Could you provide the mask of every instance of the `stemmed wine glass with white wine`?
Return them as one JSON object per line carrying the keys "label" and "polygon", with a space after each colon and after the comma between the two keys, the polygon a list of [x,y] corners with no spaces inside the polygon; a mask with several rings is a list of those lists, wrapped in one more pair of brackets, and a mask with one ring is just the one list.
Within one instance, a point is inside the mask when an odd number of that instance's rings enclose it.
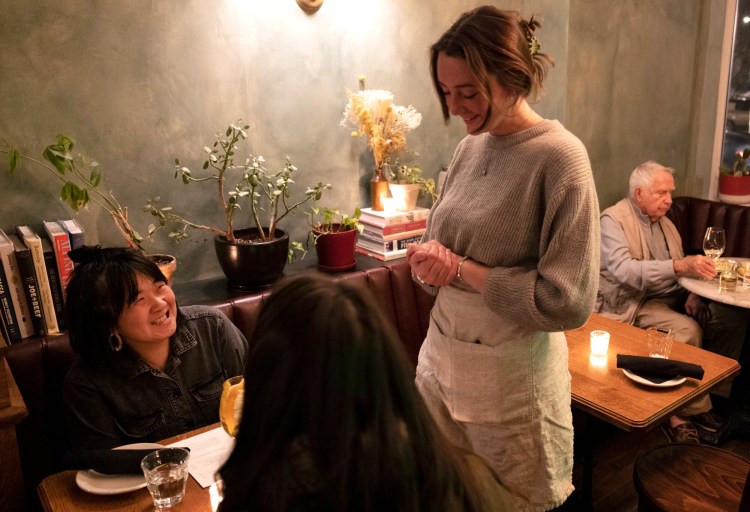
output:
{"label": "stemmed wine glass with white wine", "polygon": [[222,426],[227,433],[234,438],[240,421],[244,396],[244,381],[243,376],[238,376],[227,379],[223,384],[222,392],[220,400],[219,415]]}
{"label": "stemmed wine glass with white wine", "polygon": [[715,262],[723,253],[725,249],[725,234],[723,228],[713,227],[708,227],[705,234],[703,242],[703,249],[706,256],[712,258]]}

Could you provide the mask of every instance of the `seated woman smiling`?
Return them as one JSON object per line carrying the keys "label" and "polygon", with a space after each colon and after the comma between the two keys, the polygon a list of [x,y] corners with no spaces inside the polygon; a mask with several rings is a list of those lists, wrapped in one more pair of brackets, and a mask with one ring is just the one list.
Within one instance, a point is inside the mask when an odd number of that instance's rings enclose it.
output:
{"label": "seated woman smiling", "polygon": [[133,442],[153,442],[203,426],[217,422],[222,385],[226,378],[243,373],[248,344],[241,332],[217,309],[204,306],[177,307],[175,296],[162,273],[152,260],[136,251],[124,248],[83,247],[69,253],[77,264],[66,291],[66,314],[71,345],[78,355],[67,375],[63,389],[68,430],[73,448],[108,448]]}

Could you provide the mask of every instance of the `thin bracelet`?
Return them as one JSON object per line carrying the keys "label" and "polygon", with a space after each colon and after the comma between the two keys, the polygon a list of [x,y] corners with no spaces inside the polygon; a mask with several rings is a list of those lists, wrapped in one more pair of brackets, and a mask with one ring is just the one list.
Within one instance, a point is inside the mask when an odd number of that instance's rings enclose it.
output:
{"label": "thin bracelet", "polygon": [[456,277],[460,279],[463,279],[461,273],[462,267],[464,263],[468,258],[468,256],[464,256],[458,263]]}

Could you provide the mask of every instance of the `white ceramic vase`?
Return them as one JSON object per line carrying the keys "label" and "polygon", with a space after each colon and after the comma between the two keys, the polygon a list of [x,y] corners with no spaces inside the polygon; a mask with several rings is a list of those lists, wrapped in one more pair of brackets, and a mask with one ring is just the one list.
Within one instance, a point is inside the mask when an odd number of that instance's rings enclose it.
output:
{"label": "white ceramic vase", "polygon": [[419,184],[405,184],[389,183],[389,188],[395,209],[399,211],[410,211],[415,209],[420,189]]}

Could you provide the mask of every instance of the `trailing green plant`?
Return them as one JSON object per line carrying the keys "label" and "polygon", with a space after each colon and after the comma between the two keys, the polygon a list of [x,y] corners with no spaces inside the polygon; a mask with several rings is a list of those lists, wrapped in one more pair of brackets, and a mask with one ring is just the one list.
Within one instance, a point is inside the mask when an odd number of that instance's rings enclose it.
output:
{"label": "trailing green plant", "polygon": [[158,207],[159,197],[151,198],[143,210],[158,218],[158,224],[150,224],[144,237],[131,224],[126,206],[121,205],[112,191],[102,189],[102,170],[98,162],[94,160],[88,161],[82,154],[74,155],[73,150],[75,143],[73,138],[64,134],[58,134],[55,143],[46,147],[42,154],[43,160],[24,154],[3,139],[0,153],[8,154],[8,164],[10,173],[21,170],[23,161],[29,161],[46,170],[62,183],[59,196],[76,212],[93,202],[109,213],[119,233],[130,247],[143,250],[142,243],[167,224],[170,207]]}
{"label": "trailing green plant", "polygon": [[[271,172],[264,165],[264,157],[250,154],[239,163],[235,163],[239,143],[247,139],[247,126],[238,121],[228,126],[224,132],[217,133],[212,147],[203,147],[207,156],[201,168],[208,173],[197,177],[189,168],[181,164],[179,159],[175,159],[175,178],[180,178],[185,185],[195,182],[208,182],[214,184],[219,207],[225,218],[225,226],[217,227],[194,222],[179,214],[170,211],[164,214],[168,221],[181,225],[168,235],[178,242],[189,236],[188,228],[205,230],[224,237],[232,243],[250,243],[273,240],[278,223],[288,215],[305,203],[319,200],[326,189],[332,188],[330,184],[319,183],[306,189],[301,199],[291,203],[291,189],[297,169],[287,156],[284,166],[278,172]],[[257,230],[257,236],[253,239],[237,238],[235,226],[235,215],[241,208],[243,198],[247,199],[250,217]],[[305,251],[304,245],[293,241],[290,248],[290,261],[294,259],[294,251]]]}
{"label": "trailing green plant", "polygon": [[399,184],[418,184],[421,192],[426,194],[430,197],[432,202],[437,198],[435,179],[429,178],[427,179],[422,176],[422,170],[420,166],[416,165],[409,166],[405,165],[398,165],[390,168],[388,177],[390,181]]}
{"label": "trailing green plant", "polygon": [[311,207],[309,212],[307,212],[309,223],[313,229],[322,233],[342,231],[348,231],[354,229],[358,230],[359,232],[363,231],[364,227],[359,221],[361,214],[361,210],[359,207],[355,208],[354,213],[350,216],[337,210],[332,209],[325,207],[315,208],[317,207]]}
{"label": "trailing green plant", "polygon": [[352,230],[356,230],[361,233],[365,228],[359,221],[361,213],[361,209],[357,206],[351,216],[336,209],[332,209],[325,207],[311,207],[307,213],[308,221],[312,229],[310,233],[310,239],[314,245],[318,239],[328,233],[343,232]]}

